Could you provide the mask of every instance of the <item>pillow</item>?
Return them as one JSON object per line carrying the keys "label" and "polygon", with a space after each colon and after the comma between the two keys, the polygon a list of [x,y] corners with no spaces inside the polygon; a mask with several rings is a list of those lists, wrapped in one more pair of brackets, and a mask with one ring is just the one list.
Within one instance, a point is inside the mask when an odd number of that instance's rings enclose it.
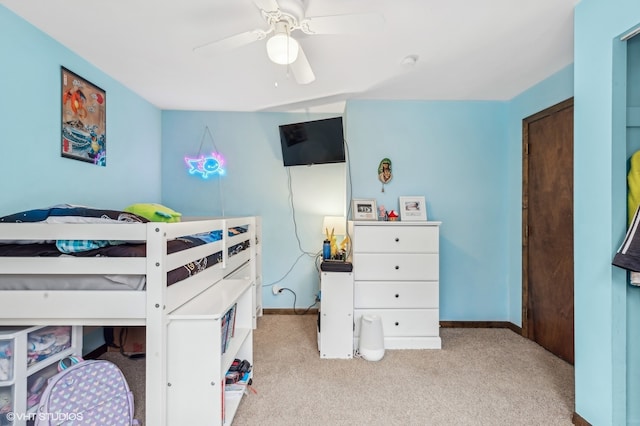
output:
{"label": "pillow", "polygon": [[138,203],[129,206],[124,209],[125,212],[129,212],[145,218],[152,222],[180,222],[182,214],[160,204],[150,203]]}

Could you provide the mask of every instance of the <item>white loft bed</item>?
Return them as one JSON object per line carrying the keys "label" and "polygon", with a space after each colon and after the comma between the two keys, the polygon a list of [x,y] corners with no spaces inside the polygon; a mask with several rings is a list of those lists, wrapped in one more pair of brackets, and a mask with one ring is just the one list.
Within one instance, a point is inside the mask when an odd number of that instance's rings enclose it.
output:
{"label": "white loft bed", "polygon": [[[0,290],[0,325],[55,325],[146,326],[146,425],[167,425],[163,411],[151,407],[166,407],[167,361],[167,327],[170,313],[230,276],[234,279],[250,280],[256,290],[256,216],[240,218],[186,219],[178,223],[67,224],[21,223],[0,223],[0,240],[112,240],[146,242],[146,257],[0,257],[0,275],[25,275],[34,276],[124,274],[146,276],[144,290]],[[221,251],[222,261],[196,274],[167,287],[167,272]],[[222,231],[222,240],[167,254],[167,242],[175,238],[217,231]],[[235,227],[247,227],[246,232],[230,236],[228,230]],[[230,255],[229,248],[245,243],[246,249]],[[256,306],[254,291],[254,311]]]}

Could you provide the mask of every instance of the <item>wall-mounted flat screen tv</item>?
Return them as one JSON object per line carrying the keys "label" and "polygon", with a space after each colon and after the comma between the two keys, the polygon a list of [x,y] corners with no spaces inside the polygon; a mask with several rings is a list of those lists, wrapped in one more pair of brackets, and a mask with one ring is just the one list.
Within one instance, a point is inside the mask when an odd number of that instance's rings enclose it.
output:
{"label": "wall-mounted flat screen tv", "polygon": [[331,118],[290,124],[280,125],[279,128],[284,166],[295,166],[345,162],[344,135],[342,117]]}

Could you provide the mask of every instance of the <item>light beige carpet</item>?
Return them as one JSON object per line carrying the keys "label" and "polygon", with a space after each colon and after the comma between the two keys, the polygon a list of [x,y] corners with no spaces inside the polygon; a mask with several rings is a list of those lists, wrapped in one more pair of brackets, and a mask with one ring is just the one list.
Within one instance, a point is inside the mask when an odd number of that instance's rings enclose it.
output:
{"label": "light beige carpet", "polygon": [[[554,356],[538,345],[506,329],[440,329],[444,347],[440,350],[387,350],[382,361],[320,359],[317,349],[316,331],[316,317],[312,315],[267,315],[260,318],[254,334],[254,388],[258,394],[250,393],[244,397],[234,420],[233,425],[443,425],[531,426],[572,425],[571,416],[574,410],[574,371],[572,366]],[[138,418],[144,419],[144,361],[118,359],[118,353],[108,357],[121,365],[135,394]]]}

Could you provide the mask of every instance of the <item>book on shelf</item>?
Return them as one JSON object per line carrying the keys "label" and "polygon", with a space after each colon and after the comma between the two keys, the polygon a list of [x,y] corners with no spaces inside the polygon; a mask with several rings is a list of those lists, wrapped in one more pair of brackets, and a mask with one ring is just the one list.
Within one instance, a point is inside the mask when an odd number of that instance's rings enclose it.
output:
{"label": "book on shelf", "polygon": [[227,314],[223,315],[220,321],[221,323],[221,353],[225,354],[226,346],[226,339],[227,319],[226,315]]}
{"label": "book on shelf", "polygon": [[230,320],[229,320],[231,331],[231,336],[232,338],[235,334],[235,321],[236,317],[237,303],[233,305],[233,306],[230,310]]}
{"label": "book on shelf", "polygon": [[234,304],[223,316],[221,320],[221,345],[222,353],[225,353],[228,347],[229,343],[235,332],[235,325],[237,304]]}

